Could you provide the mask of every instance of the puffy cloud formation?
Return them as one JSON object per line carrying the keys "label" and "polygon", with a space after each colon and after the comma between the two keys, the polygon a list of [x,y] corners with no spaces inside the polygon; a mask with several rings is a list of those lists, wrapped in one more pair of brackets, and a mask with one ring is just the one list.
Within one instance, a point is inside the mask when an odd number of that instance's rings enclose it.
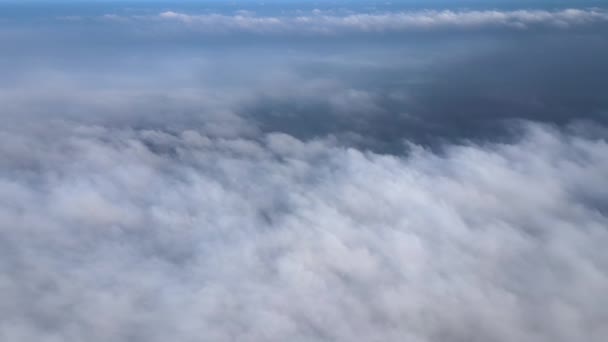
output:
{"label": "puffy cloud formation", "polygon": [[[400,32],[429,30],[487,28],[491,27],[525,29],[529,27],[542,26],[564,28],[608,21],[608,13],[601,9],[565,9],[556,11],[538,10],[465,10],[461,11],[445,10],[434,10],[403,12],[375,13],[358,13],[343,15],[316,13],[312,15],[294,16],[259,16],[249,13],[233,15],[215,14],[203,14],[199,15],[169,11],[161,12],[156,19],[181,22],[203,32],[228,32],[273,33],[332,34],[374,32]],[[137,17],[137,19],[154,19],[149,17]],[[112,19],[121,19],[113,15]]]}
{"label": "puffy cloud formation", "polygon": [[356,341],[460,342],[464,341],[603,342],[608,334],[608,187],[608,97],[608,40],[605,9],[516,9],[513,2],[496,9],[419,10],[360,1],[344,10],[340,1],[315,11],[283,3],[251,4],[241,13],[231,4],[136,2],[126,5],[111,1],[106,4],[51,5],[0,4],[0,220],[0,341],[22,342]]}
{"label": "puffy cloud formation", "polygon": [[591,138],[587,129],[560,130],[536,124],[522,124],[525,132],[515,143],[449,145],[440,155],[411,144],[405,155],[383,155],[340,145],[330,139],[299,140],[282,132],[224,139],[193,129],[173,131],[82,125],[70,121],[0,131],[0,339],[8,341],[320,341],[603,341],[607,334],[608,244],[608,190],[602,186],[608,176],[608,146],[601,130]]}

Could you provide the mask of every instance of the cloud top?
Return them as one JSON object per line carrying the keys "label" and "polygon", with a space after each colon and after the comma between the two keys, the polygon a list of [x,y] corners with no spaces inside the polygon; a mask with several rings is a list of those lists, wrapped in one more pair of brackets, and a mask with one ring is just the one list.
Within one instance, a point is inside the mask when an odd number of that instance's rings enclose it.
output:
{"label": "cloud top", "polygon": [[238,32],[282,34],[286,33],[331,34],[366,32],[399,32],[452,29],[499,28],[525,29],[539,26],[543,27],[566,28],[608,21],[608,12],[598,9],[565,9],[557,11],[537,10],[516,10],[512,11],[490,10],[476,11],[430,10],[424,11],[366,14],[367,13],[350,14],[340,16],[315,12],[311,15],[293,16],[258,16],[251,14],[224,15],[220,14],[204,14],[200,15],[168,11],[163,12],[155,17],[145,17],[146,20],[158,20],[183,23],[194,29],[204,32]]}
{"label": "cloud top", "polygon": [[258,341],[404,341],[460,341],[471,340],[520,341],[602,341],[606,335],[608,267],[604,246],[608,243],[606,207],[608,192],[600,186],[608,172],[607,142],[535,125],[527,126],[525,136],[515,144],[453,146],[442,156],[413,145],[409,157],[389,156],[340,147],[323,140],[305,142],[282,133],[266,134],[255,139],[209,137],[195,130],[172,132],[66,124],[52,127],[52,137],[26,136],[17,132],[1,131],[0,241],[0,338],[9,341],[162,341],[231,340]]}

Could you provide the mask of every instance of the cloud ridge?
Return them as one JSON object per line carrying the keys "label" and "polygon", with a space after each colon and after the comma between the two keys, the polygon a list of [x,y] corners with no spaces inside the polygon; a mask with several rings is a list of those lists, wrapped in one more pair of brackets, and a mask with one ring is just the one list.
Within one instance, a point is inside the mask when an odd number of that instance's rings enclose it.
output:
{"label": "cloud ridge", "polygon": [[511,11],[495,10],[431,10],[407,12],[375,13],[358,13],[339,16],[331,14],[318,14],[295,16],[257,16],[253,14],[224,15],[220,14],[190,14],[171,11],[165,11],[154,17],[145,17],[148,19],[181,23],[203,32],[212,33],[244,32],[262,34],[283,34],[287,33],[320,34],[369,33],[423,31],[435,30],[489,28],[525,29],[535,27],[566,28],[608,22],[608,13],[601,9],[565,9],[556,11],[538,10],[515,10]]}

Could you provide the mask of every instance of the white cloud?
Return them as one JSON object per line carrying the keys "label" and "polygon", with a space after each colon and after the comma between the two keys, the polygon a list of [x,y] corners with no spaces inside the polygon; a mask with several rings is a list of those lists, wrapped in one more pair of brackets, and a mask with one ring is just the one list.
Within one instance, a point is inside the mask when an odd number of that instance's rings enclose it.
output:
{"label": "white cloud", "polygon": [[354,32],[400,32],[445,29],[468,29],[484,27],[525,28],[536,26],[563,27],[577,26],[597,22],[608,22],[608,13],[599,9],[566,9],[557,11],[535,10],[517,10],[511,11],[489,10],[482,11],[472,10],[468,11],[436,10],[409,12],[381,13],[365,13],[351,14],[340,16],[315,13],[311,15],[273,17],[269,16],[257,16],[249,14],[228,15],[216,14],[208,14],[198,15],[168,11],[160,13],[155,19],[185,23],[195,29],[205,32],[221,32],[225,33],[233,32],[268,33],[281,34],[290,33],[313,34],[338,34]]}
{"label": "white cloud", "polygon": [[230,341],[404,341],[574,341],[602,341],[607,333],[608,260],[604,248],[608,242],[607,190],[601,187],[608,173],[608,146],[604,140],[594,140],[536,125],[527,125],[525,137],[513,144],[452,146],[441,156],[413,145],[409,157],[376,154],[337,146],[324,140],[301,141],[282,133],[260,135],[254,139],[209,137],[193,128],[179,133],[70,125],[46,127],[55,139],[48,140],[15,130],[0,133],[0,339],[8,341]]}

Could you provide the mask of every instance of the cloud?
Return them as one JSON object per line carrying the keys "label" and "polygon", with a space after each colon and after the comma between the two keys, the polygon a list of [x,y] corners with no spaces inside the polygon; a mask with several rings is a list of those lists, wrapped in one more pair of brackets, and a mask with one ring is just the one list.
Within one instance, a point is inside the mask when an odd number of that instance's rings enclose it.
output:
{"label": "cloud", "polygon": [[413,144],[407,156],[382,155],[337,145],[327,140],[302,141],[283,133],[263,134],[254,139],[212,137],[194,128],[177,132],[58,123],[44,126],[51,139],[12,130],[0,133],[0,232],[2,236],[0,254],[0,337],[13,341],[158,341],[233,340],[258,341],[311,340],[452,341],[477,340],[516,341],[603,341],[607,316],[608,262],[603,248],[608,242],[608,192],[601,186],[608,173],[607,141],[535,124],[524,124],[524,136],[514,144],[453,145],[440,156]]}
{"label": "cloud", "polygon": [[225,15],[221,14],[192,14],[170,11],[162,12],[156,17],[139,17],[139,19],[155,19],[183,23],[201,32],[212,33],[224,33],[235,32],[285,34],[291,33],[308,34],[327,34],[397,32],[460,29],[491,28],[505,28],[524,29],[532,27],[547,27],[564,28],[608,21],[608,13],[601,9],[566,9],[557,11],[537,10],[464,10],[460,11],[446,10],[433,10],[406,12],[376,13],[358,13],[339,16],[314,13],[310,15],[290,16],[258,16],[250,14]]}
{"label": "cloud", "polygon": [[[0,315],[0,340],[23,342],[106,341],[444,341],[603,341],[608,334],[608,270],[608,191],[603,185],[608,176],[607,65],[608,47],[602,29],[604,10],[434,11],[337,15],[330,11],[272,17],[250,13],[196,15],[151,9],[141,16],[119,15],[59,23],[36,19],[40,25],[7,24],[2,40],[7,49],[0,60]],[[285,34],[288,39],[243,39],[218,35],[203,40],[197,32]],[[390,41],[388,32],[439,32],[441,34],[401,35]],[[316,39],[321,34],[337,34],[330,40]],[[505,34],[540,28],[533,34]],[[291,39],[302,32],[315,39]]]}

